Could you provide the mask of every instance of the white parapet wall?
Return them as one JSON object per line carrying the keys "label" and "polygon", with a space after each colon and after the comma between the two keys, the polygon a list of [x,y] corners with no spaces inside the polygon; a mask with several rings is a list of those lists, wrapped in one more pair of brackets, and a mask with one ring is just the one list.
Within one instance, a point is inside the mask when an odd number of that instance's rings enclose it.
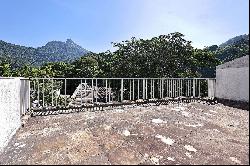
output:
{"label": "white parapet wall", "polygon": [[23,81],[21,81],[21,78],[4,78],[0,77],[0,153],[8,143],[9,141],[16,132],[19,127],[21,126],[21,114],[25,111],[22,111],[23,108],[27,109],[28,105],[24,106],[24,102],[21,102],[25,99],[26,104],[28,104],[27,97],[29,96],[23,97],[29,92],[25,92],[22,90],[27,89],[27,85],[24,89]]}
{"label": "white parapet wall", "polygon": [[234,60],[218,66],[216,68],[216,97],[220,99],[225,99],[237,101],[249,102],[249,56],[243,56],[245,57],[238,58]]}

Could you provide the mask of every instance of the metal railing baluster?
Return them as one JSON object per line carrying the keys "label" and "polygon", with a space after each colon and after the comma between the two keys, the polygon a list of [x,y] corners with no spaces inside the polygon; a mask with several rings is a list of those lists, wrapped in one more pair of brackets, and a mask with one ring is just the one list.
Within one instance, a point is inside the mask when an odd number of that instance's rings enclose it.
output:
{"label": "metal railing baluster", "polygon": [[153,78],[153,98],[155,98],[155,87],[154,89],[155,80]]}
{"label": "metal railing baluster", "polygon": [[138,101],[140,99],[140,95],[139,90],[140,86],[139,88],[140,84],[139,86],[140,82],[140,80],[138,78],[138,96],[137,94]]}
{"label": "metal railing baluster", "polygon": [[53,78],[51,82],[52,86],[51,84],[52,88],[52,106],[54,106],[54,98],[53,91],[54,93],[54,89],[53,85],[54,87],[53,82]]}
{"label": "metal railing baluster", "polygon": [[82,102],[83,98],[82,100],[82,78],[81,80],[81,89],[80,94],[81,92],[80,96],[81,94],[81,107],[83,105]]}
{"label": "metal railing baluster", "polygon": [[43,81],[43,91],[42,89],[43,93],[42,92],[43,96],[42,99],[43,97],[42,101],[43,99],[42,103],[43,107],[44,107],[44,93],[45,89],[44,84],[44,78]]}
{"label": "metal railing baluster", "polygon": [[134,102],[135,98],[135,89],[134,84],[135,86],[134,78],[132,83],[133,85],[131,86],[133,86],[132,90],[133,88],[133,93],[132,97],[134,98],[132,98]]}
{"label": "metal railing baluster", "polygon": [[129,99],[131,102],[132,95],[131,92],[132,94],[131,89],[131,80],[129,80]]}
{"label": "metal railing baluster", "polygon": [[108,99],[107,98],[107,90],[108,92],[107,85],[108,87],[107,83],[108,85],[107,81],[109,80],[105,79],[105,91],[106,95],[105,100],[106,98],[106,104]]}
{"label": "metal railing baluster", "polygon": [[142,98],[144,101],[145,97],[145,79],[143,79],[142,82]]}
{"label": "metal railing baluster", "polygon": [[40,94],[39,84],[39,80],[37,80],[38,82],[37,83],[38,91],[37,89],[38,99],[38,107],[40,104],[40,96],[39,92]]}
{"label": "metal railing baluster", "polygon": [[64,91],[65,97],[65,108],[67,105],[67,97],[66,92],[67,84],[66,86],[67,81],[65,77],[65,87]]}
{"label": "metal railing baluster", "polygon": [[123,89],[124,91],[123,86],[123,79],[121,79],[121,103],[123,100]]}

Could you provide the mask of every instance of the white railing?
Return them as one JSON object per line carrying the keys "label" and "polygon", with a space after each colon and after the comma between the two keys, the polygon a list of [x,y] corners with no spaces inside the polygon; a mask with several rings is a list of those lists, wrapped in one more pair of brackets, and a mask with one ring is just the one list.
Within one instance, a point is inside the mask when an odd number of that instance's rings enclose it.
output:
{"label": "white railing", "polygon": [[108,103],[130,101],[135,101],[139,99],[145,100],[152,99],[174,98],[183,96],[184,97],[194,97],[201,98],[206,97],[213,98],[215,93],[215,78],[30,78],[30,96],[31,108],[58,107],[67,107],[75,104],[76,105],[81,106],[88,103]]}

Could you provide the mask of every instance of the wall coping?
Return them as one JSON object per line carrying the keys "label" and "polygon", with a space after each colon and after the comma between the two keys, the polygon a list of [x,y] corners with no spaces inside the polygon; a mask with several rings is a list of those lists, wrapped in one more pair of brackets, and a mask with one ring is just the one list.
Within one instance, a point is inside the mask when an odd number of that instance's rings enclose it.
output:
{"label": "wall coping", "polygon": [[249,67],[249,55],[246,55],[246,56],[239,58],[237,58],[233,60],[220,65],[216,66],[216,69],[232,68],[236,68]]}

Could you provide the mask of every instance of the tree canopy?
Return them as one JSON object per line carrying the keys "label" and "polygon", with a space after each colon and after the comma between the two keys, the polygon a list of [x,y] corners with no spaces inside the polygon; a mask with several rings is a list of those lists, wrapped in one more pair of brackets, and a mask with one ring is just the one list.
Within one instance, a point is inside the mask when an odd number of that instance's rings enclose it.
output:
{"label": "tree canopy", "polygon": [[5,76],[41,77],[215,77],[215,67],[226,60],[245,55],[249,50],[249,44],[247,40],[239,40],[233,44],[222,47],[215,45],[201,49],[193,48],[190,41],[184,39],[184,35],[178,32],[165,35],[162,35],[148,39],[138,39],[134,37],[128,40],[117,43],[113,43],[113,47],[117,50],[113,52],[109,51],[98,53],[89,52],[89,53],[72,62],[53,62],[45,63],[44,65],[36,67],[27,65],[27,64],[17,69],[11,65],[10,61],[15,59],[0,59],[0,75]]}

